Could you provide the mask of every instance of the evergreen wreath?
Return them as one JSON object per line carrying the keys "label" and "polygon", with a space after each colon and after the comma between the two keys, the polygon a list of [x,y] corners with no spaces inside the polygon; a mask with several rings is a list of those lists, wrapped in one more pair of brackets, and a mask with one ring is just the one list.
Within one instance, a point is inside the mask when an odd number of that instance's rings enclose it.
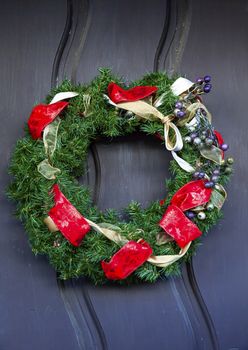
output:
{"label": "evergreen wreath", "polygon": [[[190,259],[200,241],[201,232],[206,234],[221,216],[221,207],[226,197],[226,193],[223,186],[228,180],[232,171],[233,158],[224,159],[224,153],[228,148],[221,135],[211,126],[211,116],[198,95],[211,91],[210,77],[199,78],[195,83],[183,78],[170,78],[164,73],[150,73],[127,87],[121,78],[114,76],[109,69],[100,69],[100,74],[87,85],[75,85],[66,80],[58,87],[54,89],[46,99],[47,105],[36,106],[32,112],[25,130],[25,137],[17,141],[9,169],[13,179],[8,190],[9,197],[17,202],[16,216],[24,223],[34,254],[46,254],[61,279],[88,277],[96,284],[102,284],[112,279],[120,283],[132,283],[141,281],[154,282],[161,277],[180,274],[179,263]],[[167,199],[153,202],[144,210],[138,202],[132,202],[125,210],[129,217],[129,222],[122,221],[115,210],[100,211],[92,202],[89,189],[85,186],[80,185],[77,179],[83,175],[85,162],[90,144],[100,137],[113,137],[131,134],[137,130],[160,138],[162,143],[171,151],[174,159],[170,163],[171,179],[166,181]]]}

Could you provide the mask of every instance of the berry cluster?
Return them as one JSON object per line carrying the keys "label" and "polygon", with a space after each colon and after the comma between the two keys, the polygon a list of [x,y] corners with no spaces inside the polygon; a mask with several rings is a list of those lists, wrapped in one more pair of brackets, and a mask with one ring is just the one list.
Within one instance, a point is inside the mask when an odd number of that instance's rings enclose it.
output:
{"label": "berry cluster", "polygon": [[192,128],[191,126],[190,131],[194,131],[189,135],[184,138],[185,143],[192,143],[200,149],[205,147],[209,147],[210,148],[214,145],[218,147],[223,151],[227,151],[229,147],[229,145],[225,143],[219,146],[215,135],[210,129],[208,130],[202,130],[196,131],[194,127]]}
{"label": "berry cluster", "polygon": [[184,117],[185,117],[186,113],[186,106],[183,102],[183,101],[178,100],[175,104],[175,108],[174,113],[175,116],[180,119]]}
{"label": "berry cluster", "polygon": [[209,75],[207,75],[203,77],[205,78],[201,78],[201,77],[197,79],[195,84],[195,88],[198,94],[205,93],[209,93],[211,91],[212,85],[210,84],[211,78]]}
{"label": "berry cluster", "polygon": [[226,160],[225,162],[224,158],[222,161],[222,165],[220,166],[215,168],[209,178],[205,171],[198,170],[193,173],[193,178],[196,179],[202,179],[207,178],[208,180],[207,182],[206,180],[205,187],[207,188],[211,188],[215,187],[215,184],[218,183],[220,176],[224,174],[230,174],[232,171],[231,165],[232,165],[234,161],[231,157]]}

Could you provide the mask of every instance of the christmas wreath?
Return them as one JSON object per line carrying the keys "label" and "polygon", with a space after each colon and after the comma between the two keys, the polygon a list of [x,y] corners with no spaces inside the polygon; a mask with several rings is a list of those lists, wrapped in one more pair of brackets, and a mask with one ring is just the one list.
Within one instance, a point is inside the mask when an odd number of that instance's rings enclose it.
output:
{"label": "christmas wreath", "polygon": [[[160,277],[180,273],[179,262],[188,260],[194,252],[202,234],[207,232],[221,216],[221,208],[226,198],[226,192],[223,186],[229,178],[232,171],[233,158],[224,159],[224,153],[228,148],[220,133],[215,130],[211,123],[211,115],[199,96],[211,90],[210,76],[197,79],[194,83],[184,78],[169,78],[165,73],[152,73],[145,76],[140,80],[127,85],[107,69],[100,69],[100,74],[87,85],[72,85],[69,81],[65,81],[46,98],[45,104],[40,104],[34,107],[28,120],[25,137],[18,141],[11,160],[10,169],[13,179],[8,190],[9,197],[17,202],[17,215],[24,223],[34,254],[46,254],[61,278],[65,279],[86,276],[96,283],[103,283],[110,280],[126,283],[142,281],[154,282]],[[137,130],[158,137],[173,156],[170,166],[172,177],[166,181],[167,191],[166,199],[153,202],[145,210],[136,202],[131,202],[126,210],[130,221],[123,221],[114,210],[100,211],[92,202],[89,189],[79,184],[78,179],[84,172],[84,166],[90,144],[100,137],[112,137],[130,134]]]}

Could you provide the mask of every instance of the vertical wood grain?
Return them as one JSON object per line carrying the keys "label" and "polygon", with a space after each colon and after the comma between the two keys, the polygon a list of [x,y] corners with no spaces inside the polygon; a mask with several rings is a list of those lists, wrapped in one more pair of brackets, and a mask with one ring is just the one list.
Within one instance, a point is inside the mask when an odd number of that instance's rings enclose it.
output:
{"label": "vertical wood grain", "polygon": [[7,200],[5,192],[10,179],[7,173],[10,156],[17,139],[23,136],[23,127],[34,104],[43,100],[50,88],[53,61],[64,26],[66,14],[66,3],[62,1],[28,1],[30,0],[1,2],[0,21],[1,50],[0,61],[0,77],[1,81],[0,94],[0,118],[1,122],[0,137],[1,141],[0,154],[0,220],[1,224],[0,247],[0,305],[1,310],[0,323],[0,350],[62,349],[78,350],[74,332],[57,288],[56,275],[53,269],[44,257],[35,257],[32,253],[24,229],[14,216],[15,205]]}
{"label": "vertical wood grain", "polygon": [[228,198],[223,208],[224,218],[218,225],[212,228],[193,260],[193,264],[196,278],[209,311],[215,324],[221,349],[247,349],[248,343],[247,327],[248,321],[248,306],[247,302],[248,286],[246,277],[248,272],[247,243],[247,174],[248,154],[246,104],[248,68],[247,64],[248,54],[248,10],[247,1],[193,1],[192,21],[187,44],[183,57],[181,69],[190,79],[196,79],[196,66],[200,74],[211,74],[213,86],[211,94],[203,99],[213,115],[213,125],[222,133],[225,140],[231,146],[227,154],[235,158],[234,173],[230,183],[227,187]]}

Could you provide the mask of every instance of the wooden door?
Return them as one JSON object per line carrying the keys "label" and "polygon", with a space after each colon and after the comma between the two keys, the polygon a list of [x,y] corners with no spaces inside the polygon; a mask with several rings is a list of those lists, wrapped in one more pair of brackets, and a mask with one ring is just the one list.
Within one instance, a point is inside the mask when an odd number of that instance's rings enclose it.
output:
{"label": "wooden door", "polygon": [[[248,349],[248,305],[247,205],[247,115],[248,6],[246,1],[160,0],[67,0],[24,0],[1,1],[0,21],[1,45],[0,63],[1,91],[0,97],[1,145],[1,186],[0,303],[1,307],[0,350],[24,350],[139,349],[207,349]],[[224,207],[225,218],[206,238],[191,263],[183,267],[182,277],[162,280],[156,284],[127,287],[96,287],[84,280],[60,282],[44,257],[33,257],[23,227],[13,216],[14,205],[8,202],[4,194],[8,182],[7,167],[16,139],[23,135],[22,129],[33,105],[43,99],[48,91],[65,77],[77,82],[87,82],[97,74],[97,67],[112,67],[114,72],[131,80],[153,70],[166,70],[170,73],[179,72],[193,80],[198,74],[212,74],[214,87],[213,92],[205,101],[213,113],[214,124],[230,143],[232,153],[236,160],[234,177],[227,189],[229,197]],[[169,176],[168,165],[170,156],[156,140],[139,135],[95,144],[88,160],[89,176],[86,180],[93,189],[95,202],[103,209],[111,206],[121,210],[133,198],[145,206],[152,200],[164,197],[164,179]],[[140,176],[138,183],[134,175]]]}

